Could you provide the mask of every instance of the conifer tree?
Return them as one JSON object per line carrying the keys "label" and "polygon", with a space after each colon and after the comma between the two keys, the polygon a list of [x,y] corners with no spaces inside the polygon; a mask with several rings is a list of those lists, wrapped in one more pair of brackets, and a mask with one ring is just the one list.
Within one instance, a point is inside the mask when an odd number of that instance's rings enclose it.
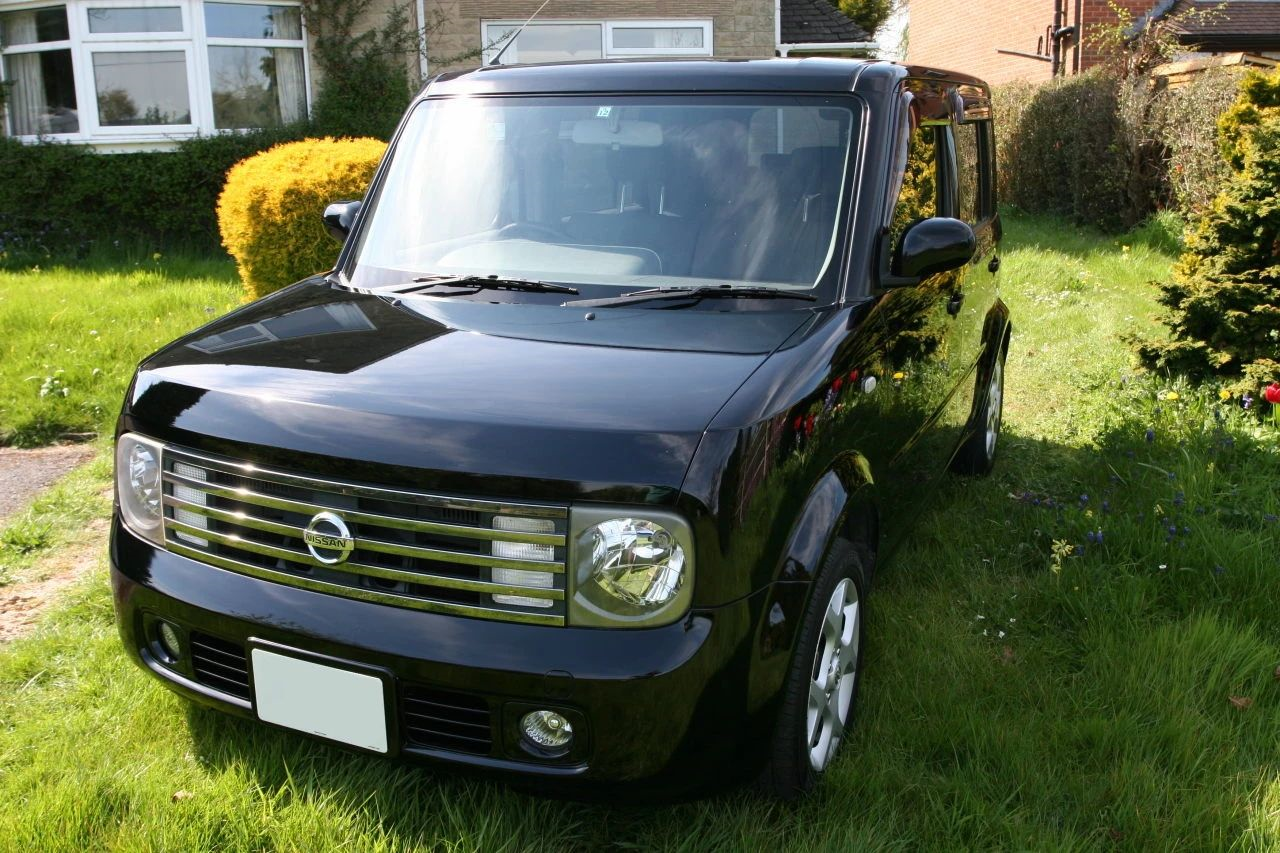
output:
{"label": "conifer tree", "polygon": [[1224,379],[1228,391],[1257,398],[1264,387],[1280,378],[1280,197],[1280,70],[1268,75],[1254,73],[1243,80],[1237,102],[1218,120],[1219,148],[1231,172],[1214,202],[1188,229],[1186,252],[1175,267],[1172,281],[1161,285],[1162,321],[1170,328],[1170,341],[1141,340],[1138,353],[1146,366],[1201,379]]}

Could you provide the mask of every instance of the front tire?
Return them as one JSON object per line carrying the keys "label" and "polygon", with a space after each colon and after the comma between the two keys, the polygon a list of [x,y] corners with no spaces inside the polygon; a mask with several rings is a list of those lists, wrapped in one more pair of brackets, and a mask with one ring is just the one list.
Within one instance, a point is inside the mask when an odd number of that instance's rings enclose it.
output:
{"label": "front tire", "polygon": [[783,703],[774,735],[769,762],[760,780],[765,792],[782,799],[792,799],[811,790],[831,764],[853,716],[860,677],[863,642],[863,610],[865,574],[857,551],[845,540],[836,541],[816,581],[803,620],[799,637],[784,688]]}

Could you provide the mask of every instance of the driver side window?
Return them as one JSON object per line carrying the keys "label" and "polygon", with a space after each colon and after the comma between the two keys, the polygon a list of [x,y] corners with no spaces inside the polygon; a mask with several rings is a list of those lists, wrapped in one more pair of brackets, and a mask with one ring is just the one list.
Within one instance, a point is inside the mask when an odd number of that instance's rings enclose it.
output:
{"label": "driver side window", "polygon": [[908,140],[907,153],[901,175],[900,188],[889,227],[891,238],[891,245],[896,246],[907,227],[917,221],[939,215],[940,182],[938,132],[939,128],[927,124],[912,131]]}

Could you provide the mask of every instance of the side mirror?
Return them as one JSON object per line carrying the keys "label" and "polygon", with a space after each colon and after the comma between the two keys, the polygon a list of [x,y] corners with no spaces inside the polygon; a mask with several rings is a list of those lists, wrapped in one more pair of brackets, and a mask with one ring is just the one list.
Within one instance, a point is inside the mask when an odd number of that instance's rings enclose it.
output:
{"label": "side mirror", "polygon": [[903,234],[894,257],[893,274],[907,278],[917,279],[958,268],[969,262],[976,252],[977,240],[973,229],[966,223],[957,219],[945,217],[936,217],[922,220],[913,225]]}
{"label": "side mirror", "polygon": [[323,215],[323,222],[328,233],[339,243],[344,243],[349,235],[356,217],[362,206],[362,201],[340,201],[331,203],[326,208]]}

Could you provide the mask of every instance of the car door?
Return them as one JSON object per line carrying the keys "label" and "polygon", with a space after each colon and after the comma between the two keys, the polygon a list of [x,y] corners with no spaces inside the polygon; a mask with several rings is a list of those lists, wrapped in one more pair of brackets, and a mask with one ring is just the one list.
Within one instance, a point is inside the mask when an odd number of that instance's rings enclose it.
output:
{"label": "car door", "polygon": [[960,84],[949,93],[950,121],[938,127],[944,147],[941,159],[943,195],[940,206],[942,214],[963,220],[974,229],[978,248],[971,263],[957,271],[947,303],[948,325],[940,366],[951,389],[947,405],[936,428],[953,450],[964,440],[971,425],[980,369],[989,347],[999,344],[987,322],[996,300],[1000,225],[995,204],[994,177],[994,143],[989,96],[981,87]]}

